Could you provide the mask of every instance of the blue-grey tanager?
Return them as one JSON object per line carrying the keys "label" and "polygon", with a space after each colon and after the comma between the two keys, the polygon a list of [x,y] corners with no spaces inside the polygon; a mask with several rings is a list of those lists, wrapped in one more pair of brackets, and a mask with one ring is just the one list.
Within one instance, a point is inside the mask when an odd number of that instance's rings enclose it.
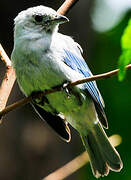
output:
{"label": "blue-grey tanager", "polygon": [[[15,70],[18,83],[21,89],[26,96],[28,96],[36,92],[50,89],[61,85],[65,86],[66,83],[75,81],[86,77],[93,76],[82,56],[82,49],[78,43],[76,43],[71,37],[58,33],[58,25],[69,21],[66,17],[58,14],[55,10],[44,6],[38,6],[36,7],[30,8],[19,13],[15,20],[14,43],[14,47],[11,58],[13,66]],[[104,114],[104,102],[95,82],[89,82],[64,90],[47,95],[40,99],[35,99],[32,103],[35,109],[39,114],[61,137],[67,141],[70,141],[70,132],[67,121],[79,132],[83,143],[89,155],[91,165],[93,173],[96,177],[104,176],[108,174],[110,169],[114,171],[120,171],[122,167],[122,162],[118,153],[111,145],[102,127],[108,128],[105,112]]]}

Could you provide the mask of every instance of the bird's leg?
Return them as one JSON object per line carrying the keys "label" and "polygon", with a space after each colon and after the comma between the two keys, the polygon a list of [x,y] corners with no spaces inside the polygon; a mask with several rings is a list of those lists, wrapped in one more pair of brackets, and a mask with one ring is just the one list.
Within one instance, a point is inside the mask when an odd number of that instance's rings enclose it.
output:
{"label": "bird's leg", "polygon": [[69,87],[70,81],[67,81],[63,83],[61,89],[62,90],[66,92],[67,96],[67,98],[70,98],[71,97],[71,93],[72,89],[70,88]]}
{"label": "bird's leg", "polygon": [[72,97],[71,96],[71,93],[72,89],[70,88],[69,87],[70,82],[69,81],[65,81],[62,85],[58,85],[51,88],[53,89],[57,89],[57,88],[61,91],[65,92],[66,93],[68,98]]}
{"label": "bird's leg", "polygon": [[[42,95],[44,96],[41,96],[41,98],[34,98],[33,101],[34,102],[42,106],[46,103],[49,104],[49,102],[46,96]],[[42,91],[33,91],[31,94],[32,97],[34,97],[38,95],[38,94],[44,92]]]}
{"label": "bird's leg", "polygon": [[70,98],[71,96],[71,94],[75,96],[77,98],[79,106],[80,104],[81,106],[83,101],[82,97],[78,91],[77,93],[77,89],[76,91],[75,87],[71,88],[69,87],[70,83],[70,81],[65,81],[67,82],[64,82],[62,86],[62,90],[64,90],[67,94],[67,98]]}

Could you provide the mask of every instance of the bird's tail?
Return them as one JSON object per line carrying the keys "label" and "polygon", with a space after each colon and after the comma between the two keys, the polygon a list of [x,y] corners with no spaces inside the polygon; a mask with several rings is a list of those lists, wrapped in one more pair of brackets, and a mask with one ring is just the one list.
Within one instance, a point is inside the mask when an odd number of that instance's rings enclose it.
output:
{"label": "bird's tail", "polygon": [[99,177],[108,175],[110,169],[114,171],[120,171],[123,165],[120,157],[118,153],[115,149],[110,143],[107,136],[104,131],[100,124],[101,123],[98,123],[94,125],[94,127],[89,130],[87,135],[86,136],[81,134],[81,137],[84,145],[89,155],[91,165],[94,176],[98,178]]}

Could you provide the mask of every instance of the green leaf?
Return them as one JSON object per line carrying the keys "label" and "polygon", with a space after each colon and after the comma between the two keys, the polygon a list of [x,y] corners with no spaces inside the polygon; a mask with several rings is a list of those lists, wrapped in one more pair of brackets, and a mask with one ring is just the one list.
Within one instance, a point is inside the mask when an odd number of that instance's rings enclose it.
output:
{"label": "green leaf", "polygon": [[119,59],[119,66],[120,72],[119,70],[118,77],[119,81],[121,81],[125,78],[126,72],[125,66],[129,64],[130,62],[131,64],[131,18],[128,23],[128,25],[125,29],[123,34],[121,38],[121,43],[122,53]]}
{"label": "green leaf", "polygon": [[120,82],[121,81],[125,78],[126,72],[125,66],[129,64],[131,61],[131,49],[125,49],[122,53],[122,54],[119,59],[119,69],[120,69],[118,74],[118,78]]}

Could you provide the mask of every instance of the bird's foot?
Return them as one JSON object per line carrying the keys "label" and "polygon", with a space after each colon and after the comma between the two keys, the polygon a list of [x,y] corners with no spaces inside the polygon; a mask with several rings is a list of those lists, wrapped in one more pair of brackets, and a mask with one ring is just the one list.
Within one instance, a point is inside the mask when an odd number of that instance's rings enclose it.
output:
{"label": "bird's foot", "polygon": [[35,97],[33,98],[33,102],[34,102],[40,105],[44,105],[44,103],[49,103],[47,97],[45,96],[44,95],[39,98],[35,98],[37,95],[42,93],[44,91],[33,91],[31,94],[32,97]]}
{"label": "bird's foot", "polygon": [[71,82],[67,81],[65,82],[64,82],[61,88],[61,90],[66,92],[67,96],[67,98],[70,98],[71,96],[71,89],[69,87],[70,83]]}

